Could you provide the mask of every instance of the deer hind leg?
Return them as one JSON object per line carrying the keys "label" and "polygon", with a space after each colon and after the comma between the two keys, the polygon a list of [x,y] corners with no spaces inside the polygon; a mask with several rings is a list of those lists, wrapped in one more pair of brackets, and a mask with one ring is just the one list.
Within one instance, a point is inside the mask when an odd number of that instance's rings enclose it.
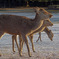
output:
{"label": "deer hind leg", "polygon": [[13,52],[15,52],[14,45],[14,41],[15,41],[19,52],[19,49],[20,51],[19,46],[17,40],[17,35],[13,35],[12,38],[12,44]]}
{"label": "deer hind leg", "polygon": [[24,41],[22,41],[22,43],[20,47],[20,56],[22,56],[22,53]]}
{"label": "deer hind leg", "polygon": [[30,41],[32,45],[32,49],[34,53],[35,51],[35,50],[33,42],[33,36],[31,35],[29,35]]}
{"label": "deer hind leg", "polygon": [[22,35],[22,37],[27,47],[28,51],[28,54],[30,58],[31,56],[31,55],[28,42],[27,37],[24,35]]}
{"label": "deer hind leg", "polygon": [[21,35],[19,35],[19,39],[20,45],[19,43],[20,48],[19,52],[20,56],[22,56],[22,52],[24,40],[23,42]]}
{"label": "deer hind leg", "polygon": [[14,43],[16,36],[13,35],[12,38],[12,49],[14,53],[15,51],[14,47],[15,49],[14,44]]}
{"label": "deer hind leg", "polygon": [[38,42],[39,38],[40,38],[41,43],[42,42],[41,37],[41,32],[39,32],[39,36],[36,42]]}

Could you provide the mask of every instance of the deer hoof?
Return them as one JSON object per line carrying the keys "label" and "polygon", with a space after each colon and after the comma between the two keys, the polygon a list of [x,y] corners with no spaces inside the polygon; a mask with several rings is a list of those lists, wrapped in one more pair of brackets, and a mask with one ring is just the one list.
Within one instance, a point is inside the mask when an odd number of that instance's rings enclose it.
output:
{"label": "deer hoof", "polygon": [[1,58],[1,53],[0,56]]}

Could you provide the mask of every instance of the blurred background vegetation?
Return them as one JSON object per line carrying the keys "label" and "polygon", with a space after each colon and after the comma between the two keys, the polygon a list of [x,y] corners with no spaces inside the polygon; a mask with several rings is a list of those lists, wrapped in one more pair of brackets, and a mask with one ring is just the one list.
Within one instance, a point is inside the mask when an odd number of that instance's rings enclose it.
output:
{"label": "blurred background vegetation", "polygon": [[59,5],[59,0],[0,0],[0,8],[12,8],[24,6],[27,7],[25,6],[29,7],[27,6],[32,7],[36,7],[34,6],[43,7],[48,7],[50,5]]}

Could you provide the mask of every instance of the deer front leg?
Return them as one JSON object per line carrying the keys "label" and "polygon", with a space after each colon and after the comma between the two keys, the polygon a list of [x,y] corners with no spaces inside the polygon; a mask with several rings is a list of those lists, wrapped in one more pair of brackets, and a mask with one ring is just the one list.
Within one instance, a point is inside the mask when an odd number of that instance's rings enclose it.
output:
{"label": "deer front leg", "polygon": [[20,50],[17,40],[17,36],[16,34],[15,40],[18,50],[19,52]]}
{"label": "deer front leg", "polygon": [[24,35],[22,35],[22,37],[27,47],[28,51],[28,54],[30,58],[31,56],[31,55],[28,42],[27,37]]}
{"label": "deer front leg", "polygon": [[4,32],[2,31],[0,31],[0,39],[4,34]]}
{"label": "deer front leg", "polygon": [[39,39],[39,37],[41,42],[42,42],[41,37],[41,32],[39,32],[39,36],[37,41],[36,41],[37,43]]}
{"label": "deer front leg", "polygon": [[32,49],[34,53],[35,51],[35,50],[33,42],[33,35],[29,35],[29,38],[32,45]]}
{"label": "deer front leg", "polygon": [[[0,39],[4,33],[3,31],[0,31]],[[1,53],[0,55],[1,57]]]}

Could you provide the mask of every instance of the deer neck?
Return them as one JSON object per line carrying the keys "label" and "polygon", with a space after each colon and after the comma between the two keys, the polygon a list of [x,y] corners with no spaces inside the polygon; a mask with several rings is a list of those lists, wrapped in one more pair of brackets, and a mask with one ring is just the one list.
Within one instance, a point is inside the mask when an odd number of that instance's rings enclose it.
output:
{"label": "deer neck", "polygon": [[41,32],[45,29],[45,26],[43,24],[39,29],[35,30],[35,31],[29,35],[32,35],[36,33]]}
{"label": "deer neck", "polygon": [[38,14],[36,12],[36,15],[34,19],[33,18],[32,26],[33,24],[31,32],[32,33],[37,30],[42,26],[44,21],[41,19],[40,18]]}
{"label": "deer neck", "polygon": [[47,34],[48,34],[50,30],[46,27],[44,30]]}
{"label": "deer neck", "polygon": [[41,19],[41,16],[37,13],[36,14],[34,20],[36,23],[39,23],[44,20]]}
{"label": "deer neck", "polygon": [[35,23],[35,26],[41,27],[43,25],[43,21],[37,13],[36,14],[36,15],[34,19]]}

